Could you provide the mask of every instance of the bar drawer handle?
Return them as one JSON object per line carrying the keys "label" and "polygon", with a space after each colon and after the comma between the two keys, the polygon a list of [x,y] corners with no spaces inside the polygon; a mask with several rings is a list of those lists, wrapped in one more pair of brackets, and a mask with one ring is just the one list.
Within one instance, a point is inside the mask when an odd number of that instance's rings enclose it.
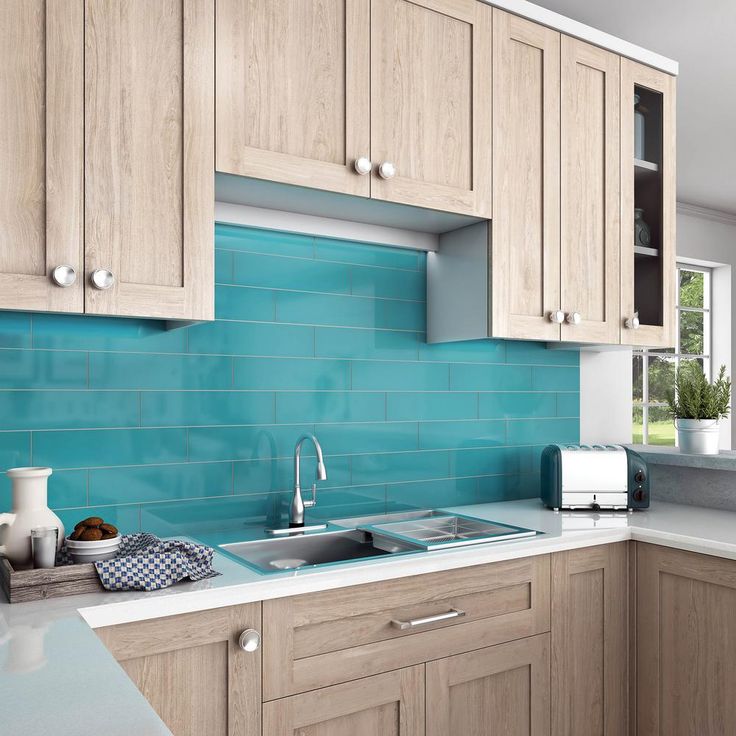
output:
{"label": "bar drawer handle", "polygon": [[392,626],[401,630],[410,630],[422,626],[432,624],[451,619],[465,617],[465,611],[453,608],[448,612],[431,616],[409,620],[410,621],[391,620]]}

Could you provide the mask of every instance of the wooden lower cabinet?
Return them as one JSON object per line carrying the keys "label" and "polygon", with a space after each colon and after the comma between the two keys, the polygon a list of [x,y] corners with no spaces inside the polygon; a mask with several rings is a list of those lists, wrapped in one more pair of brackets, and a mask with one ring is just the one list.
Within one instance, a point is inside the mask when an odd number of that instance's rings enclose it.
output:
{"label": "wooden lower cabinet", "polygon": [[448,736],[455,733],[464,736],[486,736],[491,733],[507,736],[545,736],[549,734],[550,720],[549,696],[550,684],[550,651],[549,634],[543,634],[430,662],[426,666],[427,736]]}
{"label": "wooden lower cabinet", "polygon": [[638,695],[636,706],[637,736],[732,736],[736,731],[736,599],[736,561],[648,544],[636,543],[636,656]]}

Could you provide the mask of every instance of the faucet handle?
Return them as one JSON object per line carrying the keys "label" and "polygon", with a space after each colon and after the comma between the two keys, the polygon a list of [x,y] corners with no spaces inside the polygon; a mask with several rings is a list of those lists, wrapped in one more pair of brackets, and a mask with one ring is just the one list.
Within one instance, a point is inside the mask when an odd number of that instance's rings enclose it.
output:
{"label": "faucet handle", "polygon": [[303,504],[305,508],[311,508],[316,506],[317,500],[317,487],[315,482],[312,486],[312,498],[309,500],[303,500]]}

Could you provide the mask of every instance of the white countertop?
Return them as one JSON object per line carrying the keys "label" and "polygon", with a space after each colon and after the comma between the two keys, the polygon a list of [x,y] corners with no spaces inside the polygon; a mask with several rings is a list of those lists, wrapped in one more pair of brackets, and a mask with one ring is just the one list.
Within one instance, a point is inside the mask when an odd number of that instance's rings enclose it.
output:
{"label": "white countertop", "polygon": [[0,603],[0,711],[4,728],[10,733],[41,733],[48,727],[60,736],[79,733],[81,715],[91,709],[103,714],[106,736],[164,734],[168,731],[93,632],[93,628],[426,573],[631,539],[736,559],[736,512],[660,503],[648,511],[632,513],[551,512],[536,499],[456,507],[449,510],[545,532],[537,537],[457,549],[392,557],[388,556],[313,569],[264,576],[221,555],[215,555],[215,568],[223,575],[194,583],[183,583],[155,593],[99,593],[27,603]]}

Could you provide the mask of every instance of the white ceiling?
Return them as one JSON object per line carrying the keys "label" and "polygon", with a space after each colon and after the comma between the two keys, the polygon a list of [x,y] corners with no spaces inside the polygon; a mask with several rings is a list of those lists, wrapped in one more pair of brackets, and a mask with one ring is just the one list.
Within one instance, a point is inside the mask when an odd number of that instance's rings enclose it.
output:
{"label": "white ceiling", "polygon": [[536,0],[536,4],[671,58],[679,62],[677,113],[677,201],[736,214],[736,2],[732,0],[708,0],[697,2],[682,0]]}

